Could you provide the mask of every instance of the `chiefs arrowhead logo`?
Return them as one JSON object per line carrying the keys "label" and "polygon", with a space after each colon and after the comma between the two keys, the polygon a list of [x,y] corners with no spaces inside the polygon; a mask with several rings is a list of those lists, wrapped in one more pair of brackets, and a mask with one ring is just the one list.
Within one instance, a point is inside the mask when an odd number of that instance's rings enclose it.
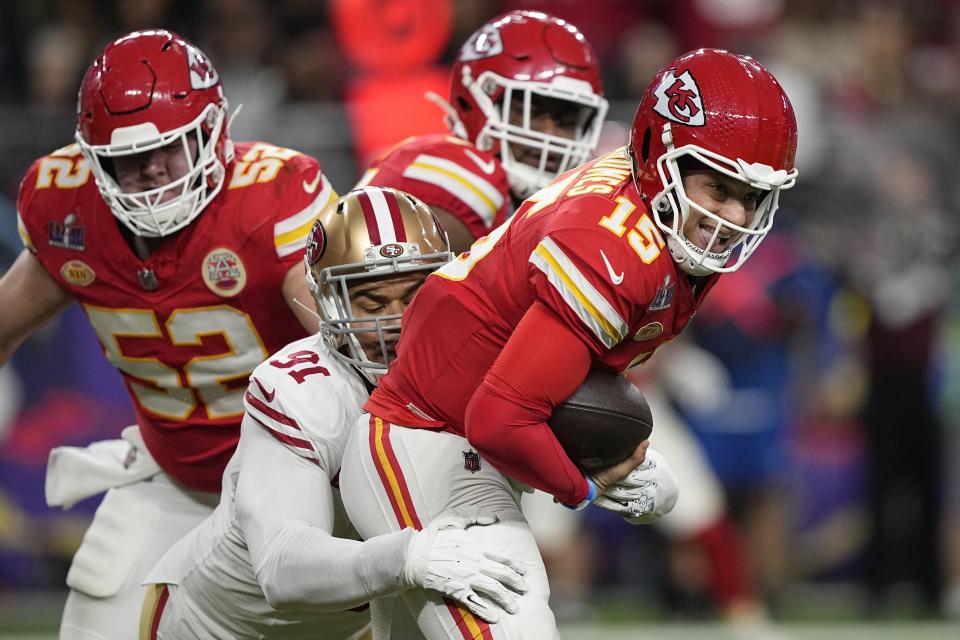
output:
{"label": "chiefs arrowhead logo", "polygon": [[187,45],[189,73],[191,88],[195,90],[199,90],[208,89],[215,86],[219,81],[219,77],[216,71],[212,65],[199,50],[192,46]]}
{"label": "chiefs arrowhead logo", "polygon": [[461,62],[468,62],[498,55],[503,52],[503,44],[499,28],[494,25],[486,25],[476,32],[461,48],[459,58]]}
{"label": "chiefs arrowhead logo", "polygon": [[671,121],[690,126],[702,126],[706,123],[700,88],[690,72],[686,71],[678,76],[674,75],[673,71],[668,71],[663,78],[654,93],[657,100],[653,110]]}

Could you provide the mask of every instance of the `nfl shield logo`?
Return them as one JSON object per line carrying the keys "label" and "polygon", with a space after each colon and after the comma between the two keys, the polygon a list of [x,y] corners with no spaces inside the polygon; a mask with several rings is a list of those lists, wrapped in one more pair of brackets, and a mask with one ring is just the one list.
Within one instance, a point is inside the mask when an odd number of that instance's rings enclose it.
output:
{"label": "nfl shield logo", "polygon": [[464,468],[472,473],[475,473],[480,470],[480,457],[478,453],[472,450],[470,451],[463,451],[464,461]]}

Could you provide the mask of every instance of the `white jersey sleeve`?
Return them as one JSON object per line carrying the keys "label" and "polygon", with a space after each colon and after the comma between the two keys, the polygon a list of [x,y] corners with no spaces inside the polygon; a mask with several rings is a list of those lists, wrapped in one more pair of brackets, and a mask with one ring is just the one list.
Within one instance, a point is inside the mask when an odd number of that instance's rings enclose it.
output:
{"label": "white jersey sleeve", "polygon": [[320,611],[333,611],[360,605],[381,594],[398,590],[411,531],[364,542],[333,537],[335,514],[332,481],[339,469],[347,436],[354,427],[368,393],[358,375],[351,368],[331,356],[318,335],[291,344],[260,365],[254,372],[245,398],[246,412],[241,429],[239,474],[235,498],[238,521],[249,550],[252,568],[270,606],[279,609],[309,605]]}
{"label": "white jersey sleeve", "polygon": [[240,468],[235,497],[238,522],[245,538],[253,571],[269,606],[278,610],[307,607],[320,611],[339,611],[363,604],[378,596],[404,588],[402,576],[412,529],[373,538],[364,542],[332,537],[335,515],[333,490],[328,473],[319,466],[304,463],[292,457],[288,448],[248,416],[244,418],[241,434]]}
{"label": "white jersey sleeve", "polygon": [[369,613],[353,609],[375,597],[404,588],[403,572],[413,529],[360,542],[347,521],[331,481],[339,469],[345,440],[354,429],[367,393],[359,375],[329,354],[318,335],[293,343],[255,369],[248,392],[239,445],[224,474],[221,501],[214,513],[171,548],[149,574],[145,583],[174,585],[159,628],[165,637],[270,638],[351,637],[369,624]]}
{"label": "white jersey sleeve", "polygon": [[244,402],[247,417],[298,456],[328,472],[333,477],[339,469],[345,441],[361,411],[368,394],[358,375],[349,367],[333,357],[324,345],[320,336],[316,334],[288,345],[258,366],[251,376]]}

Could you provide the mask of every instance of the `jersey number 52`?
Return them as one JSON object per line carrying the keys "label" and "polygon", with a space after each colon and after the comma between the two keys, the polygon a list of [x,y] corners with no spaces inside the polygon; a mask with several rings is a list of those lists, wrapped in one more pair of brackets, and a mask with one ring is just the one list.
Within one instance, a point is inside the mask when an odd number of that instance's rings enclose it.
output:
{"label": "jersey number 52", "polygon": [[[152,414],[172,420],[184,420],[201,404],[210,420],[242,416],[245,384],[227,386],[228,381],[245,381],[255,367],[269,356],[250,317],[245,313],[227,305],[174,310],[166,321],[163,332],[155,311],[148,309],[117,309],[84,305],[85,310],[110,362],[127,376],[130,389],[143,409]],[[204,336],[222,336],[229,351],[221,354],[195,356],[180,368],[175,368],[154,357],[135,357],[125,353],[119,339],[161,339],[175,346],[200,346]]]}

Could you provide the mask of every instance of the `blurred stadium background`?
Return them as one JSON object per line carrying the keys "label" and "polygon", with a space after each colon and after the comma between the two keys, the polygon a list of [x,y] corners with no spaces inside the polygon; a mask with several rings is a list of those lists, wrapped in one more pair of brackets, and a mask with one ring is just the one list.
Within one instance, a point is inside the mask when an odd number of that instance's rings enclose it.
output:
{"label": "blurred stadium background", "polygon": [[[960,369],[960,310],[956,235],[960,193],[960,2],[953,0],[231,0],[19,0],[0,3],[0,267],[7,268],[19,251],[14,204],[19,181],[33,159],[72,141],[79,78],[102,44],[131,29],[163,26],[192,39],[214,60],[232,106],[244,105],[232,127],[233,139],[263,139],[314,154],[341,194],[349,189],[373,154],[408,135],[442,130],[441,112],[422,98],[426,90],[447,94],[447,67],[460,43],[486,19],[516,7],[547,11],[578,25],[598,51],[611,108],[603,144],[608,148],[624,143],[640,93],[655,70],[681,51],[708,45],[754,55],[776,73],[794,102],[800,125],[799,186],[784,196],[778,233],[694,323],[693,337],[726,371],[729,398],[721,411],[707,412],[683,388],[701,380],[691,375],[667,386],[667,398],[701,444],[725,491],[733,524],[747,552],[744,571],[776,626],[721,626],[706,556],[698,545],[590,513],[572,526],[551,551],[557,612],[567,638],[746,638],[927,639],[960,637]],[[6,638],[53,638],[65,594],[64,576],[97,500],[64,512],[45,508],[42,477],[49,448],[113,437],[133,419],[128,400],[79,309],[73,308],[26,343],[0,372],[0,635]]]}

